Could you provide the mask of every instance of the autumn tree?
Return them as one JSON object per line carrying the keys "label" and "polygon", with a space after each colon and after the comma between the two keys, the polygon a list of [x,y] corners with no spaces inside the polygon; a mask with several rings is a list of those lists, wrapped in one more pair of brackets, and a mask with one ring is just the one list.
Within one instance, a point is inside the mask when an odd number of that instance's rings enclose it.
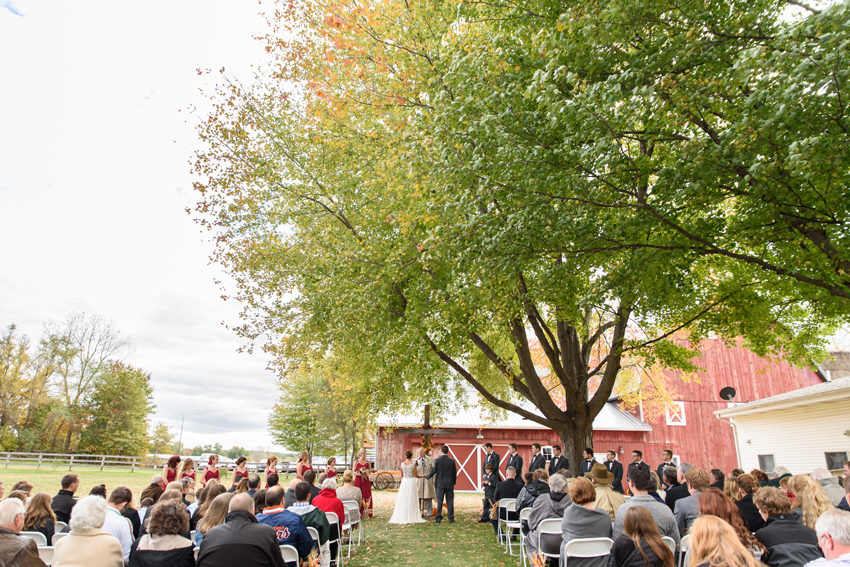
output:
{"label": "autumn tree", "polygon": [[[148,450],[155,454],[171,451],[177,447],[174,447],[175,433],[162,420],[153,425],[148,435],[149,441]],[[200,451],[196,454],[199,454],[204,451]]]}
{"label": "autumn tree", "polygon": [[[706,4],[687,12],[670,1],[570,4],[542,1],[513,5],[452,2],[417,4],[386,0],[363,3],[293,2],[276,13],[268,50],[276,56],[265,77],[249,88],[234,82],[222,88],[217,109],[199,128],[208,149],[197,158],[198,221],[215,232],[216,256],[235,278],[234,296],[246,307],[240,333],[251,339],[268,332],[278,340],[272,347],[286,377],[284,396],[316,384],[303,381],[303,361],[329,350],[371,367],[374,388],[389,405],[432,402],[438,410],[454,403],[461,379],[489,403],[556,430],[576,467],[583,447],[591,445],[592,422],[610,396],[627,355],[647,364],[692,370],[690,350],[667,339],[684,331],[695,343],[712,331],[726,338],[743,336],[759,354],[780,353],[801,361],[821,346],[823,331],[847,319],[839,290],[846,198],[837,187],[846,167],[840,117],[830,125],[832,145],[794,159],[801,172],[831,151],[830,172],[816,182],[770,169],[784,184],[782,192],[752,164],[736,165],[743,155],[764,156],[767,145],[802,143],[802,123],[758,118],[782,93],[758,90],[774,65],[791,73],[787,52],[843,65],[838,40],[813,38],[809,28],[845,34],[843,4],[802,21],[782,20],[777,3]],[[825,251],[789,223],[807,209],[818,219],[834,250]],[[531,344],[538,344],[552,372],[544,378],[535,367]],[[841,76],[821,89],[799,88],[798,98],[844,88]],[[773,62],[756,61],[767,41],[783,43]],[[824,286],[797,276],[815,268]],[[837,111],[837,96],[830,94],[820,107]],[[754,105],[753,92],[774,94]]]}

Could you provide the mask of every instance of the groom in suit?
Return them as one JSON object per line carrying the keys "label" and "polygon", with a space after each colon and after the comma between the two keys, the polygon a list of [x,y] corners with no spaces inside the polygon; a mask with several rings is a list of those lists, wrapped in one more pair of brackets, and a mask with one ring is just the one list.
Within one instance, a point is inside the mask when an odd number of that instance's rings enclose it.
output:
{"label": "groom in suit", "polygon": [[435,476],[435,486],[437,506],[437,515],[435,519],[435,523],[442,523],[443,503],[445,497],[449,522],[454,522],[454,488],[457,476],[457,469],[456,462],[448,456],[449,447],[444,444],[441,448],[442,455],[434,461],[433,468],[426,478],[429,479]]}

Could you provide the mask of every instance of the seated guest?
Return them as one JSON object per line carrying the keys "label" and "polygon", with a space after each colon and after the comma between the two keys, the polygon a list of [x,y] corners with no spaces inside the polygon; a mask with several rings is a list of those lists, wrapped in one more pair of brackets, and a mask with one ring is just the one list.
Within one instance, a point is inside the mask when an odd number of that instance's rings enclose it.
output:
{"label": "seated guest", "polygon": [[[617,511],[621,505],[625,502],[625,496],[611,489],[611,485],[614,479],[613,473],[609,472],[605,465],[601,463],[594,463],[591,467],[590,471],[584,474],[585,477],[592,481],[595,491],[596,496],[595,501],[595,507],[608,513],[612,522],[615,519]],[[648,467],[639,467],[644,468],[648,471]]]}
{"label": "seated guest", "polygon": [[816,531],[820,547],[826,559],[819,559],[811,562],[805,567],[845,567],[850,564],[850,513],[837,510],[828,510],[821,515],[816,523]]}
{"label": "seated guest", "polygon": [[737,535],[742,545],[749,550],[763,550],[763,546],[758,542],[753,533],[747,528],[743,519],[739,513],[738,507],[719,490],[715,488],[710,488],[698,496],[699,515],[713,515],[725,521],[730,525]]}
{"label": "seated guest", "polygon": [[[538,552],[537,543],[541,536],[537,529],[542,521],[546,519],[563,518],[564,512],[571,502],[570,497],[567,493],[568,480],[563,475],[555,474],[550,477],[549,482],[550,491],[541,495],[535,500],[527,521],[528,535],[525,540],[527,556],[532,558],[536,557]],[[550,537],[553,541],[547,543],[549,549],[559,549],[561,535],[544,534],[544,540]]]}
{"label": "seated guest", "polygon": [[233,482],[231,486],[226,492],[233,493],[237,493],[237,490],[240,484],[244,480],[246,480],[245,485],[244,483],[245,488],[243,492],[247,491],[247,481],[242,474],[236,473],[234,475]]}
{"label": "seated guest", "polygon": [[690,566],[697,567],[761,567],[761,563],[755,560],[750,550],[743,546],[733,528],[726,522],[719,518],[712,515],[705,515],[697,518],[692,524],[690,546]]}
{"label": "seated guest", "polygon": [[141,500],[138,510],[138,512],[140,523],[144,521],[145,514],[147,513],[148,509],[154,505],[154,501],[150,498],[146,498]]}
{"label": "seated guest", "polygon": [[262,510],[265,506],[265,496],[267,492],[267,488],[262,488],[257,490],[253,496],[255,510]]}
{"label": "seated guest", "polygon": [[298,483],[302,481],[297,478],[293,478],[290,482],[287,489],[285,493],[284,502],[285,508],[290,508],[296,501],[295,494],[294,490]]}
{"label": "seated guest", "polygon": [[549,492],[550,488],[548,483],[549,477],[548,472],[542,468],[537,468],[531,474],[531,478],[522,489],[517,497],[516,508],[518,514],[522,509],[533,506],[534,501],[541,495]]}
{"label": "seated guest", "polygon": [[755,537],[766,549],[761,561],[772,567],[796,567],[822,557],[822,553],[818,545],[818,537],[814,530],[800,523],[797,516],[791,512],[791,502],[781,489],[770,487],[762,487],[756,493],[753,499],[766,525],[755,533]]}
{"label": "seated guest", "polygon": [[30,499],[26,507],[26,516],[24,526],[24,531],[33,531],[43,533],[47,541],[47,545],[52,545],[52,539],[55,532],[55,515],[50,507],[51,501],[51,497],[46,493],[38,493]]}
{"label": "seated guest", "polygon": [[786,467],[782,466],[776,466],[773,471],[772,479],[768,480],[767,485],[770,486],[779,488],[781,485],[781,480],[792,476],[790,472]]}
{"label": "seated guest", "polygon": [[253,500],[245,493],[235,495],[230,502],[229,512],[224,523],[208,531],[201,543],[196,564],[200,567],[232,567],[236,565],[249,565],[253,567],[283,567],[284,563],[281,554],[277,534],[270,526],[258,523],[253,513]]}
{"label": "seated guest", "polygon": [[74,497],[74,494],[78,488],[79,484],[79,477],[75,474],[69,474],[62,477],[60,484],[62,488],[52,500],[51,507],[57,520],[67,524],[70,519],[72,509],[77,501]]}
{"label": "seated guest", "polygon": [[322,488],[317,496],[313,500],[312,505],[325,512],[331,512],[337,515],[338,518],[342,520],[345,518],[345,507],[341,499],[337,495],[337,483],[336,478],[326,478],[322,485]]}
{"label": "seated guest", "polygon": [[760,488],[758,481],[754,476],[747,474],[742,474],[734,481],[739,489],[739,495],[736,503],[740,515],[744,520],[749,531],[754,533],[761,529],[766,524],[753,500],[754,495]]}
{"label": "seated guest", "polygon": [[624,532],[625,514],[630,507],[639,506],[646,508],[658,527],[661,535],[671,537],[678,545],[680,537],[675,517],[666,505],[649,496],[648,491],[651,485],[651,476],[648,468],[640,467],[635,467],[628,481],[628,486],[634,496],[620,507],[617,512],[612,533],[615,539],[619,538]]}
{"label": "seated guest", "polygon": [[[321,555],[322,567],[329,567],[330,557],[331,556],[329,546],[330,527],[324,512],[310,503],[311,497],[311,485],[306,481],[302,481],[295,487],[296,502],[289,510],[301,517],[307,527],[311,527],[317,530],[319,537],[319,544]],[[306,478],[311,471],[307,471],[304,476]]]}
{"label": "seated guest", "polygon": [[207,488],[204,489],[205,498],[204,503],[200,505],[192,516],[190,523],[190,528],[192,525],[197,526],[216,497],[227,492],[224,486],[218,483],[214,484],[208,484]]}
{"label": "seated guest", "polygon": [[310,498],[309,500],[311,504],[316,495],[317,496],[320,490],[315,484],[316,483],[317,475],[314,470],[307,470],[304,474],[304,482],[308,482],[310,489]]}
{"label": "seated guest", "polygon": [[260,486],[261,481],[259,475],[252,475],[248,478],[247,489],[247,494],[253,498]]}
{"label": "seated guest", "polygon": [[214,498],[206,509],[203,517],[199,520],[195,534],[195,545],[199,546],[207,532],[213,528],[223,524],[228,513],[230,503],[235,494],[224,492]]}
{"label": "seated guest", "polygon": [[725,480],[724,485],[723,491],[725,496],[729,498],[733,502],[737,502],[742,499],[742,495],[737,481],[738,476],[734,477],[729,477]]}
{"label": "seated guest", "polygon": [[98,496],[105,499],[107,498],[107,490],[105,484],[101,484],[95,486],[90,490],[89,495],[93,495]]}
{"label": "seated guest", "polygon": [[121,514],[131,522],[134,540],[140,536],[141,522],[141,517],[137,509],[133,505],[132,499],[121,511]]}
{"label": "seated guest", "polygon": [[648,494],[658,501],[660,503],[665,504],[664,497],[666,494],[661,488],[663,485],[660,479],[655,471],[650,471],[651,479],[651,485]]}
{"label": "seated guest", "polygon": [[271,488],[279,484],[279,475],[276,473],[271,473],[266,476],[266,481],[267,483],[266,488]]}
{"label": "seated guest", "polygon": [[242,478],[238,483],[234,484],[231,488],[234,494],[240,494],[247,493],[248,491],[249,482],[248,478]]}
{"label": "seated guest", "polygon": [[[276,535],[276,540],[279,545],[292,545],[296,550],[300,559],[306,560],[309,556],[313,547],[313,541],[301,516],[283,508],[281,504],[284,494],[282,487],[278,486],[268,490],[266,494],[266,506],[262,513],[256,517],[258,522],[272,527]],[[295,481],[300,482],[296,477]]]}
{"label": "seated guest", "polygon": [[25,493],[28,500],[32,495],[33,484],[32,484],[25,480],[21,480],[14,484],[11,491],[20,491]]}
{"label": "seated guest", "polygon": [[102,530],[114,536],[120,542],[122,549],[124,563],[128,563],[130,549],[134,540],[132,530],[132,523],[120,513],[123,509],[132,499],[132,494],[128,487],[119,486],[112,491],[107,502],[105,519]]}
{"label": "seated guest", "polygon": [[[507,467],[505,474],[506,480],[497,484],[494,494],[494,505],[502,499],[516,499],[524,485],[515,479],[516,471],[513,467]],[[498,537],[499,532],[499,519],[506,520],[517,521],[518,517],[514,511],[506,518],[505,516],[506,510],[500,507],[498,520],[490,520]]]}
{"label": "seated guest", "polygon": [[27,496],[25,492],[18,490],[12,490],[6,498],[15,498],[21,501],[22,503],[26,504],[27,500]]}
{"label": "seated guest", "polygon": [[840,486],[838,477],[832,475],[829,470],[822,468],[817,468],[812,471],[811,478],[820,483],[833,506],[837,506],[844,497],[844,489]]}
{"label": "seated guest", "polygon": [[709,476],[707,472],[702,469],[694,467],[686,473],[685,478],[690,496],[678,500],[675,505],[674,514],[676,518],[680,535],[684,535],[694,521],[699,516],[698,507],[698,496],[705,490],[709,488]]}
{"label": "seated guest", "polygon": [[191,503],[188,497],[192,490],[189,484],[193,482],[190,477],[183,477],[179,482],[181,485],[181,489],[182,502],[187,508]]}
{"label": "seated guest", "polygon": [[134,542],[131,548],[129,563],[130,567],[188,567],[194,565],[194,544],[188,539],[180,535],[189,531],[189,515],[182,503],[176,500],[171,500],[159,504],[152,509],[148,524],[148,533]]}
{"label": "seated guest", "polygon": [[28,537],[20,536],[20,532],[23,530],[26,516],[25,507],[19,499],[7,499],[0,503],[0,565],[12,567],[45,567],[44,562],[40,559],[37,545],[35,541]]}
{"label": "seated guest", "polygon": [[608,567],[674,567],[675,562],[673,553],[664,542],[651,514],[644,506],[632,506],[627,509],[624,515],[623,522],[624,533],[617,538],[612,546],[609,558]]}
{"label": "seated guest", "polygon": [[[665,468],[665,476],[667,481],[670,486],[666,491],[665,502],[672,512],[675,510],[675,505],[677,501],[690,495],[684,476],[693,466],[687,463],[682,463],[675,468],[674,472],[670,472]],[[676,482],[671,484],[671,475],[675,474]]]}
{"label": "seated guest", "polygon": [[838,509],[843,511],[850,512],[850,479],[845,480],[844,486],[845,494],[844,498],[841,500],[837,506]]}
{"label": "seated guest", "polygon": [[818,482],[807,475],[796,475],[791,478],[790,483],[791,489],[794,493],[795,497],[791,510],[801,518],[803,524],[814,530],[818,517],[824,512],[833,508],[833,506],[822,485]]}
{"label": "seated guest", "polygon": [[730,474],[731,479],[732,478],[736,478],[741,475],[746,473],[743,469],[739,468],[733,468]]}
{"label": "seated guest", "polygon": [[725,479],[725,475],[723,471],[717,468],[709,470],[709,481],[710,487],[716,488],[722,491],[724,487]]}
{"label": "seated guest", "polygon": [[123,567],[124,563],[121,545],[118,539],[102,530],[106,515],[107,501],[97,496],[86,496],[78,501],[72,512],[69,524],[70,534],[57,541],[54,547],[54,555],[52,567]]}
{"label": "seated guest", "polygon": [[151,498],[156,503],[159,499],[165,490],[162,480],[162,475],[157,474],[152,477],[151,482],[141,493],[140,499]]}
{"label": "seated guest", "polygon": [[789,498],[793,508],[793,505],[795,500],[795,496],[791,488],[791,477],[784,477],[780,482],[780,487],[786,494]]}
{"label": "seated guest", "polygon": [[769,480],[768,476],[766,472],[760,469],[754,469],[748,473],[755,477],[761,486],[766,486]]}
{"label": "seated guest", "polygon": [[[562,529],[562,540],[560,544],[560,559],[561,565],[567,565],[565,554],[566,545],[574,539],[603,537],[612,538],[612,527],[610,518],[607,512],[596,508],[594,504],[597,496],[593,483],[588,478],[577,478],[568,493],[573,503],[565,509],[561,525]],[[588,558],[569,558],[569,566],[574,567],[605,567],[608,562],[608,556]],[[599,462],[592,467],[601,466],[607,473],[607,468]],[[546,540],[542,539],[540,546],[547,546]],[[544,548],[548,553],[555,551]],[[650,477],[646,468],[646,478]]]}
{"label": "seated guest", "polygon": [[[342,486],[338,486],[336,493],[338,498],[342,501],[355,501],[362,507],[362,501],[363,501],[361,489],[354,485],[354,476],[351,470],[346,470],[342,475]],[[339,521],[343,521],[342,517]]]}
{"label": "seated guest", "polygon": [[326,473],[323,472],[318,474],[316,481],[317,485],[320,487],[322,484],[328,477]]}

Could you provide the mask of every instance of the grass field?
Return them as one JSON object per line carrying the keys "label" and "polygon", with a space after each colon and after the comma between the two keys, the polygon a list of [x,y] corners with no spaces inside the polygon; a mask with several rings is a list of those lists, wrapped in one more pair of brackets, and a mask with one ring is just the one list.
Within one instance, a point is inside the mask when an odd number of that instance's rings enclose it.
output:
{"label": "grass field", "polygon": [[[476,522],[481,513],[481,494],[457,493],[455,499],[456,522],[450,524],[445,520],[440,524],[431,523],[402,526],[388,524],[395,502],[396,492],[374,491],[373,496],[375,503],[374,518],[366,520],[366,539],[344,564],[353,567],[386,567],[402,565],[429,567],[511,567],[519,565],[519,557],[511,557],[504,553],[504,548],[496,544],[494,532],[490,524],[480,524]],[[138,505],[138,495],[157,471],[147,470],[135,472],[84,469],[73,471],[81,477],[78,495],[86,495],[94,485],[105,484],[108,492],[120,485],[128,486],[134,494],[134,501]],[[46,492],[52,495],[59,491],[61,477],[68,472],[66,468],[36,470],[32,468],[0,468],[0,480],[4,483],[7,493],[15,482],[24,478],[35,485],[34,492]]]}

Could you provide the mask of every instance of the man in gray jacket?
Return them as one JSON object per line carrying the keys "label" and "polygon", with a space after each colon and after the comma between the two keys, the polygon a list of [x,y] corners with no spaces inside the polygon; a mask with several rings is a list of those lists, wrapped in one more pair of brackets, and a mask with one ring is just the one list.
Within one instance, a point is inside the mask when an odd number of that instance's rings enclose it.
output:
{"label": "man in gray jacket", "polygon": [[838,477],[833,476],[826,468],[817,468],[812,471],[811,476],[812,479],[818,481],[823,487],[825,492],[833,505],[837,507],[844,497],[844,490],[839,484]]}
{"label": "man in gray jacket", "polygon": [[627,510],[631,507],[642,506],[649,511],[659,529],[661,536],[671,537],[678,545],[680,541],[680,535],[675,517],[666,504],[662,504],[648,494],[651,483],[650,469],[646,467],[634,467],[628,480],[629,487],[634,496],[619,507],[616,513],[612,539],[616,540],[624,531],[624,518]]}
{"label": "man in gray jacket", "polygon": [[676,501],[674,512],[680,534],[684,535],[699,515],[699,509],[698,496],[710,487],[709,475],[705,470],[695,467],[685,473],[685,478],[690,496]]}

